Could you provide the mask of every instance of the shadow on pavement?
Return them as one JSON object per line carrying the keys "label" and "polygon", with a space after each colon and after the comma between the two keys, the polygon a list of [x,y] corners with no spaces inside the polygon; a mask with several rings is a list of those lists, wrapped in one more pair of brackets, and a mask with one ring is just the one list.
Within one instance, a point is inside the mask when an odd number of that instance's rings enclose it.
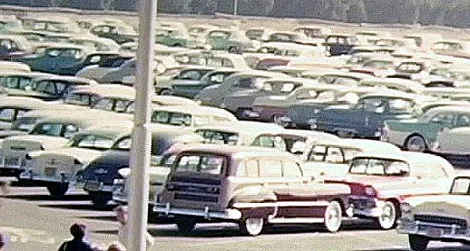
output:
{"label": "shadow on pavement", "polygon": [[[469,251],[470,249],[470,247],[445,247],[442,246],[438,247],[430,247],[425,250],[429,251]],[[385,249],[362,249],[352,250],[355,251],[410,251],[410,249],[406,248],[387,248]]]}
{"label": "shadow on pavement", "polygon": [[96,211],[111,211],[114,209],[115,205],[108,205],[104,207],[97,207],[92,204],[67,204],[57,205],[44,204],[38,206],[41,207],[53,208],[62,209],[77,210]]}
{"label": "shadow on pavement", "polygon": [[29,195],[7,195],[4,197],[12,199],[18,199],[32,201],[78,201],[89,200],[89,196],[85,194],[74,194],[61,196],[41,195],[35,194],[31,194]]}
{"label": "shadow on pavement", "polygon": [[116,235],[118,234],[118,230],[117,229],[115,230],[99,230],[91,231],[92,233],[99,234],[112,235]]}
{"label": "shadow on pavement", "polygon": [[95,220],[108,221],[115,222],[117,221],[116,216],[79,216],[81,217],[77,217],[81,219],[91,220]]}

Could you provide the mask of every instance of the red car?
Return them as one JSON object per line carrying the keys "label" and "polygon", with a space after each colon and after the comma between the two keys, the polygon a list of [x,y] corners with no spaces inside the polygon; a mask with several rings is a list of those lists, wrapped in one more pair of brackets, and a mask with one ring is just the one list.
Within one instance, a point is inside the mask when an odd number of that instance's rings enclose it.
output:
{"label": "red car", "polygon": [[375,220],[382,229],[390,229],[396,226],[397,221],[400,217],[401,213],[399,205],[406,198],[414,195],[435,194],[439,194],[448,192],[454,176],[454,170],[451,164],[441,157],[429,154],[412,152],[399,152],[395,153],[362,153],[354,157],[351,163],[349,171],[345,178],[325,181],[328,183],[338,183],[350,185],[351,193],[348,200],[349,205],[352,210],[353,217],[362,218],[367,218]]}

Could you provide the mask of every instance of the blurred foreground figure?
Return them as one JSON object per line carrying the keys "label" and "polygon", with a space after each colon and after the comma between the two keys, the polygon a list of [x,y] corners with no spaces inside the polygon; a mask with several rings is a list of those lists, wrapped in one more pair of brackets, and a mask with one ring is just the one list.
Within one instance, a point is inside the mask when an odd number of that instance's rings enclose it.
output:
{"label": "blurred foreground figure", "polygon": [[0,180],[0,187],[1,195],[5,195],[9,193],[10,189],[10,182],[8,181],[4,181]]}
{"label": "blurred foreground figure", "polygon": [[73,224],[70,228],[70,232],[73,237],[73,239],[65,242],[60,246],[59,251],[93,251],[92,247],[87,243],[83,241],[83,239],[85,235],[86,230],[86,226],[82,224]]}
{"label": "blurred foreground figure", "polygon": [[[121,206],[119,206],[114,209],[117,219],[120,224],[118,231],[118,238],[120,243],[122,243],[127,249],[128,242],[128,238],[132,238],[129,235],[129,231],[127,221],[128,223],[128,211],[127,207]],[[148,233],[146,235],[146,247],[148,251],[150,247],[154,245],[154,240],[152,236]]]}
{"label": "blurred foreground figure", "polygon": [[0,251],[4,249],[3,248],[5,245],[5,238],[0,232]]}
{"label": "blurred foreground figure", "polygon": [[126,251],[125,246],[124,248],[121,244],[117,243],[115,243],[111,244],[108,248],[107,251]]}

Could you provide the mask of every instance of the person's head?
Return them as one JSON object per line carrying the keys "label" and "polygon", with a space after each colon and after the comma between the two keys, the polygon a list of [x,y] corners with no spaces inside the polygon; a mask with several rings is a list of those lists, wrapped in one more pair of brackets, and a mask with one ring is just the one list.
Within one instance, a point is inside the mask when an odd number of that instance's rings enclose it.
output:
{"label": "person's head", "polygon": [[79,240],[83,239],[85,235],[86,227],[84,224],[80,224],[74,223],[70,228],[70,232],[74,239],[78,239]]}
{"label": "person's head", "polygon": [[126,224],[128,220],[128,211],[126,207],[122,206],[119,206],[114,209],[118,222],[122,224]]}
{"label": "person's head", "polygon": [[127,250],[123,247],[124,246],[118,243],[114,243],[112,244],[108,247],[107,251],[125,251]]}
{"label": "person's head", "polygon": [[0,250],[4,247],[5,243],[4,237],[0,232]]}

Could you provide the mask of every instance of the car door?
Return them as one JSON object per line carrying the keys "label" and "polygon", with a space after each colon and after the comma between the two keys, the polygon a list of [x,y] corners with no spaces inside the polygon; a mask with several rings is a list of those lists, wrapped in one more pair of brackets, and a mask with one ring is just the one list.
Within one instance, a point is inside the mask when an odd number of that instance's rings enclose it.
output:
{"label": "car door", "polygon": [[379,98],[372,98],[363,100],[362,107],[361,111],[355,114],[353,120],[355,122],[354,124],[359,135],[364,136],[372,137],[373,136],[380,136],[380,134],[374,135],[377,130],[379,126],[378,125],[385,115],[387,111],[387,103],[385,99]]}
{"label": "car door", "polygon": [[[262,193],[267,194],[274,194],[278,202],[285,201],[289,201],[289,185],[290,181],[285,179],[283,172],[283,163],[280,158],[265,157],[261,158],[258,158],[259,172],[261,188]],[[279,217],[288,215],[288,208],[284,207],[278,207],[278,215]]]}

